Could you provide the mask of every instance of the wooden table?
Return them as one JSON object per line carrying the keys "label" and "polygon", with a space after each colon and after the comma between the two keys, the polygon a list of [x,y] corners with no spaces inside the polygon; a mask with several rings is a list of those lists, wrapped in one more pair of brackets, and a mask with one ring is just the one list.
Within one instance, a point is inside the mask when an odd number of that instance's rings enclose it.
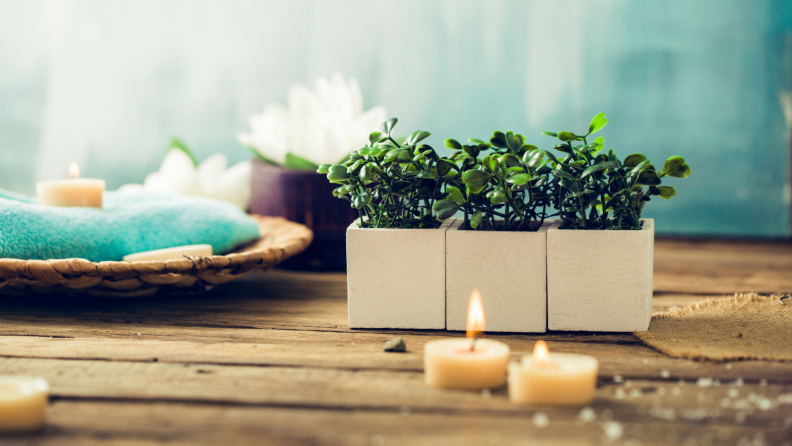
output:
{"label": "wooden table", "polygon": [[[546,339],[552,351],[595,355],[601,363],[597,400],[592,405],[597,421],[580,421],[580,409],[524,408],[509,404],[505,390],[489,392],[447,391],[426,388],[423,383],[422,348],[426,341],[460,334],[440,331],[350,330],[346,324],[346,275],[272,271],[251,276],[199,297],[174,297],[143,300],[80,300],[34,296],[0,298],[0,374],[22,374],[46,377],[53,391],[48,424],[43,432],[30,436],[0,437],[0,444],[319,444],[364,445],[610,444],[751,445],[792,444],[792,363],[747,361],[727,363],[695,362],[667,357],[645,346],[631,334],[553,332],[540,335],[490,335],[511,345],[513,359],[530,352],[536,339]],[[737,291],[792,292],[792,243],[662,240],[656,242],[655,303],[656,310]],[[383,342],[398,335],[406,339],[408,353],[384,353]],[[540,412],[550,421],[546,428],[534,420]],[[699,378],[718,380],[706,387],[696,385]]]}

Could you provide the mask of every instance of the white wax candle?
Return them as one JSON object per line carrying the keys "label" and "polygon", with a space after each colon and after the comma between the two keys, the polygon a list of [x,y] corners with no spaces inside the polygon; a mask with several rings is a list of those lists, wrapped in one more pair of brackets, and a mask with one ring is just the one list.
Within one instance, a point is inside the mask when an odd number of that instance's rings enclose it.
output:
{"label": "white wax candle", "polygon": [[88,207],[103,208],[102,199],[105,188],[105,181],[100,179],[79,178],[79,170],[76,163],[72,163],[69,168],[69,177],[68,179],[39,182],[36,186],[38,201],[40,205],[54,206],[59,207]]}
{"label": "white wax candle", "polygon": [[509,347],[505,344],[497,341],[485,339],[479,339],[475,341],[475,349],[471,351],[472,338],[460,338],[427,342],[424,348],[425,372],[425,381],[427,385],[432,387],[466,389],[479,389],[500,387],[506,382],[506,367],[509,356]]}
{"label": "white wax candle", "polygon": [[547,354],[545,349],[545,357],[529,356],[524,356],[521,363],[510,363],[508,368],[509,396],[511,401],[518,404],[531,405],[583,405],[593,401],[598,369],[598,361],[590,356],[574,354],[552,353]]}
{"label": "white wax candle", "polygon": [[0,376],[0,433],[18,433],[36,431],[44,425],[48,400],[48,385],[45,379],[15,376]]}
{"label": "white wax candle", "polygon": [[184,256],[209,256],[213,255],[212,245],[204,244],[199,245],[188,245],[156,250],[142,252],[127,255],[123,257],[124,261],[132,262],[137,261],[162,261],[184,259]]}

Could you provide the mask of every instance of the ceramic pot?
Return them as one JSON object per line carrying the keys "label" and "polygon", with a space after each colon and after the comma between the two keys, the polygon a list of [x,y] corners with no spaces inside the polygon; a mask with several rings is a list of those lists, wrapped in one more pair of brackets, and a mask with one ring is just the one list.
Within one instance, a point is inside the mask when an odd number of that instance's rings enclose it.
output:
{"label": "ceramic pot", "polygon": [[488,231],[460,230],[465,220],[457,219],[446,233],[446,324],[448,330],[465,330],[469,300],[472,289],[477,289],[481,292],[485,315],[487,332],[518,332],[541,333],[547,331],[546,262],[548,221],[536,231]]}
{"label": "ceramic pot", "polygon": [[547,256],[548,330],[623,332],[647,331],[651,317],[652,304],[654,221],[650,219],[642,219],[643,225],[641,230],[559,230],[560,220],[553,224],[547,232]]}
{"label": "ceramic pot", "polygon": [[445,266],[446,232],[452,221],[446,221],[438,229],[389,229],[359,228],[355,222],[347,228],[348,323],[351,328],[445,329]]}
{"label": "ceramic pot", "polygon": [[293,170],[267,164],[255,159],[252,163],[252,189],[251,212],[259,215],[283,217],[291,221],[306,225],[314,232],[314,241],[304,252],[285,261],[279,267],[298,269],[343,271],[346,266],[345,251],[345,234],[347,226],[356,218],[356,211],[350,207],[350,202],[333,197],[332,190],[339,186],[329,182],[325,175],[310,171]]}

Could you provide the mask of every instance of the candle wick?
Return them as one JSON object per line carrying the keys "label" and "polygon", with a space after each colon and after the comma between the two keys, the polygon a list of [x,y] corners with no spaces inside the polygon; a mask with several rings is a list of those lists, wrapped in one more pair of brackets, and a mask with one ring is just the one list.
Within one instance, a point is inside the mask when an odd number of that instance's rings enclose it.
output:
{"label": "candle wick", "polygon": [[476,341],[479,339],[479,336],[475,336],[475,334],[472,338],[471,343],[470,352],[474,352],[475,348]]}

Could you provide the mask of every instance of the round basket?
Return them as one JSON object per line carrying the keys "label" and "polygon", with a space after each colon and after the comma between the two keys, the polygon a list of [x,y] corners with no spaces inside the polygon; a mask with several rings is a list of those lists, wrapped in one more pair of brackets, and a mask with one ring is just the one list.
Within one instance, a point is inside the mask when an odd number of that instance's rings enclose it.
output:
{"label": "round basket", "polygon": [[93,262],[83,259],[26,260],[16,259],[0,259],[0,292],[15,294],[29,290],[49,294],[75,294],[84,292],[96,297],[137,297],[151,295],[161,290],[193,293],[207,291],[215,286],[244,276],[258,269],[266,269],[305,250],[312,241],[313,234],[307,227],[279,217],[266,217],[251,215],[258,223],[261,237],[229,254],[204,257],[186,257],[180,260],[124,262]]}

